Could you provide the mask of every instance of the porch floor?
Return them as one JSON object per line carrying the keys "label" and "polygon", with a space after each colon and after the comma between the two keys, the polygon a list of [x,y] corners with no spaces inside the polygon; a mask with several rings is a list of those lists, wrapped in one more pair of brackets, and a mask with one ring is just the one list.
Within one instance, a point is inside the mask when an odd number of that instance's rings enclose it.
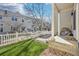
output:
{"label": "porch floor", "polygon": [[77,40],[72,36],[60,36],[60,37],[70,43],[75,46],[77,46]]}
{"label": "porch floor", "polygon": [[[77,40],[73,39],[75,38],[70,36],[66,36],[64,37],[60,37],[62,38],[68,42],[72,44],[72,45],[62,43],[54,41],[53,40],[49,41],[49,50],[51,55],[64,56],[66,56],[77,55],[78,51],[77,46]],[[44,54],[46,54],[45,51]]]}
{"label": "porch floor", "polygon": [[[56,49],[48,48],[44,50],[41,54],[41,56],[73,56],[70,54]],[[52,50],[51,51],[51,49],[52,49]]]}

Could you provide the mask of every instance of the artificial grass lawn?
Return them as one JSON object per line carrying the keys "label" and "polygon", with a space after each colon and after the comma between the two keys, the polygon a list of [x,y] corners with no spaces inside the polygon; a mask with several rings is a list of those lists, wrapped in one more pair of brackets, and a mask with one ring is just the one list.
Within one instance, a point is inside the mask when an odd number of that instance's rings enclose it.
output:
{"label": "artificial grass lawn", "polygon": [[9,45],[1,47],[0,48],[0,56],[35,56],[40,55],[41,52],[42,54],[42,51],[45,51],[43,50],[47,48],[47,44],[46,44],[42,42],[37,41],[33,39],[29,39],[27,40],[26,40],[16,43]]}

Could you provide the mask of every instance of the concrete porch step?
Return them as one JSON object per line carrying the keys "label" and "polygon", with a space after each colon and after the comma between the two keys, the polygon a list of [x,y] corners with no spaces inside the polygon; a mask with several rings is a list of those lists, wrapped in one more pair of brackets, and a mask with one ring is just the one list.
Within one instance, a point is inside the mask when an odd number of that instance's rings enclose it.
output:
{"label": "concrete porch step", "polygon": [[54,52],[59,54],[57,55],[75,55],[73,56],[78,55],[78,48],[77,50],[76,46],[67,45],[67,44],[60,43],[53,41],[49,41],[49,47],[51,52],[54,53],[51,51],[55,51],[53,50],[58,51],[60,52]]}

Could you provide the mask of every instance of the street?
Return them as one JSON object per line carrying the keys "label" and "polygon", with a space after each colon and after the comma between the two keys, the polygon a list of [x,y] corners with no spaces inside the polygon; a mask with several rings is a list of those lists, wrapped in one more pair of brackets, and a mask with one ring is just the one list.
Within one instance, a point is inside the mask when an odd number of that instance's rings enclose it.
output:
{"label": "street", "polygon": [[47,42],[48,40],[51,36],[51,32],[43,32],[45,33],[41,32],[43,33],[39,35],[36,39],[37,40],[44,41],[42,42]]}

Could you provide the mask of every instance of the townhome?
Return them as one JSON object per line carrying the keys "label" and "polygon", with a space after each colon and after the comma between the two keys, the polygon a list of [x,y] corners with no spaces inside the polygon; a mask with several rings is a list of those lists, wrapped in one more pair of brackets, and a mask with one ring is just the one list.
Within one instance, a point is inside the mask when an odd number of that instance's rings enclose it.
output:
{"label": "townhome", "polygon": [[4,10],[0,10],[0,33],[14,32],[16,31],[16,30],[20,32],[24,30],[27,31],[29,31],[27,30],[32,31],[33,30],[32,25],[33,25],[32,20],[32,19],[33,18],[22,15],[18,12],[15,13],[10,11]]}

